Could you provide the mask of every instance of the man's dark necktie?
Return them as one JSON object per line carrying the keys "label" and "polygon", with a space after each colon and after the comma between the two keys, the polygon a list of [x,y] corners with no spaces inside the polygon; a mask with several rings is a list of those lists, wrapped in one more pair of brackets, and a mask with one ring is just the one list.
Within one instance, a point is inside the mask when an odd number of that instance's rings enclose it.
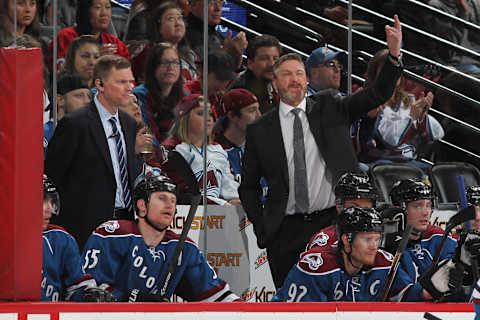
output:
{"label": "man's dark necktie", "polygon": [[122,140],[117,128],[116,122],[116,118],[113,117],[109,119],[112,127],[112,135],[115,139],[121,176],[121,180],[123,191],[124,201],[127,209],[132,209],[132,202],[130,190],[129,186],[127,169],[126,164],[126,155],[123,147]]}
{"label": "man's dark necktie", "polygon": [[294,108],[291,112],[294,114],[293,133],[294,164],[294,178],[295,200],[295,213],[308,213],[309,207],[309,201],[307,180],[306,161],[304,139],[303,129],[299,113],[302,110],[298,108]]}

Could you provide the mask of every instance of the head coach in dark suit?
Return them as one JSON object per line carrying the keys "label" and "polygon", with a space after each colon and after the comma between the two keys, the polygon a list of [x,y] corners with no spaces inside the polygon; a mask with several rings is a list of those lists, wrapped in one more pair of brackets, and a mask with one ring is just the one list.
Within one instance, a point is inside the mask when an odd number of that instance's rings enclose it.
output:
{"label": "head coach in dark suit", "polygon": [[133,218],[131,193],[135,174],[136,123],[132,117],[118,108],[129,101],[133,85],[133,77],[129,61],[119,56],[107,55],[100,58],[94,68],[94,83],[98,92],[90,104],[67,115],[59,122],[47,152],[45,171],[57,185],[61,196],[61,212],[54,222],[65,228],[76,238],[81,249],[92,231],[101,223],[112,218]]}
{"label": "head coach in dark suit", "polygon": [[[270,267],[276,288],[281,287],[285,278],[312,235],[317,231],[331,224],[335,216],[333,185],[344,171],[359,170],[349,131],[351,122],[367,112],[381,105],[391,97],[402,70],[401,55],[400,49],[402,40],[400,20],[396,15],[394,27],[386,26],[386,36],[390,54],[384,68],[373,86],[348,97],[341,97],[328,90],[305,99],[307,83],[304,65],[299,55],[289,54],[281,57],[274,66],[274,78],[273,83],[280,97],[279,105],[248,126],[247,131],[242,178],[239,192],[243,207],[253,225],[259,248],[266,248]],[[270,190],[262,207],[260,180],[263,176],[266,180]]]}

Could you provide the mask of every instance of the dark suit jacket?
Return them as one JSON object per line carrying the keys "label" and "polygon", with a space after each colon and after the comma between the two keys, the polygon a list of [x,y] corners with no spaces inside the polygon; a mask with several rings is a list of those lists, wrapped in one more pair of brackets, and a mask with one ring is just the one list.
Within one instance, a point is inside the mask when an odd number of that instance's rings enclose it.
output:
{"label": "dark suit jacket", "polygon": [[[106,136],[94,101],[86,106],[67,115],[59,122],[48,148],[45,169],[46,173],[56,184],[60,193],[61,203],[60,215],[55,218],[55,223],[67,229],[77,240],[81,249],[91,233],[100,223],[112,218],[115,205],[116,182]],[[133,185],[135,170],[135,149],[136,127],[135,120],[125,112],[119,110],[119,117],[126,145],[127,165],[130,186],[133,195]]]}
{"label": "dark suit jacket", "polygon": [[[284,218],[289,192],[288,169],[279,116],[278,106],[262,116],[247,127],[245,151],[243,159],[242,177],[239,193],[243,206],[249,219],[253,224],[259,247],[263,248],[274,244],[273,239]],[[352,121],[360,116],[384,103],[392,96],[397,80],[401,73],[401,68],[396,68],[388,60],[374,85],[370,88],[358,92],[350,96],[343,97],[336,95],[336,91],[328,90],[307,98],[307,116],[310,128],[324,161],[335,182],[345,171],[358,170],[358,163],[351,140],[349,128]],[[262,175],[266,180],[269,188],[265,203],[262,208],[261,199],[262,192],[260,181]]]}

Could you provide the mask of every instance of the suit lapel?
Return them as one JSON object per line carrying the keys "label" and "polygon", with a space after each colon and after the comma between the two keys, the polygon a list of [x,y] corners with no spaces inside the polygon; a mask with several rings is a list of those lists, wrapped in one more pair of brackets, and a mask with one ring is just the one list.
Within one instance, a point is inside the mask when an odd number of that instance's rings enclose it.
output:
{"label": "suit lapel", "polygon": [[103,126],[94,101],[92,101],[89,106],[88,105],[89,110],[88,114],[91,119],[89,124],[90,132],[92,135],[94,143],[97,147],[98,150],[104,160],[106,166],[112,178],[114,179],[114,174],[110,152],[107,140]]}
{"label": "suit lapel", "polygon": [[265,128],[266,129],[265,138],[267,138],[265,145],[267,149],[271,154],[273,159],[279,159],[280,167],[281,172],[286,184],[287,188],[289,184],[287,161],[284,142],[281,128],[279,114],[279,107],[273,109],[267,122]]}

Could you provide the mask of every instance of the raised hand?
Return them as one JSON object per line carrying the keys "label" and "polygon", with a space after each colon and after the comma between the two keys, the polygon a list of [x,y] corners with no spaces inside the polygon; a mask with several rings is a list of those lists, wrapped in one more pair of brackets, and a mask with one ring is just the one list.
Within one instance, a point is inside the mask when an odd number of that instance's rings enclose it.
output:
{"label": "raised hand", "polygon": [[397,57],[400,55],[400,51],[402,43],[402,29],[400,21],[398,17],[398,15],[394,15],[394,25],[393,27],[386,25],[385,27],[386,39],[388,47],[390,52],[393,56]]}

